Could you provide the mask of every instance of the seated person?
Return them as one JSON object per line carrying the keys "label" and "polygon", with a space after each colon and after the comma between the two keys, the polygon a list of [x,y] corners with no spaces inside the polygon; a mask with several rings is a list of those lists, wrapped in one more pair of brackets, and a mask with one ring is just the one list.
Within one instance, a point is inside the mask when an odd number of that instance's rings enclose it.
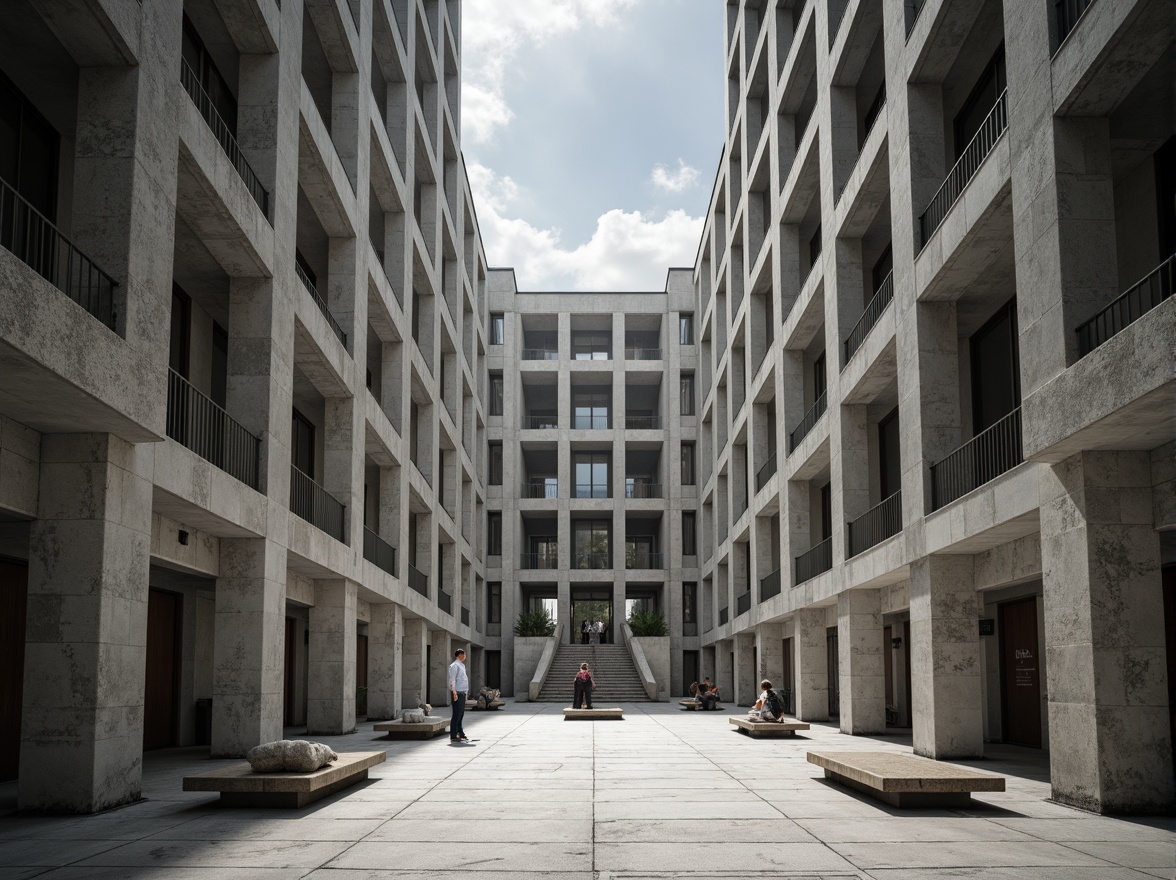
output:
{"label": "seated person", "polygon": [[748,713],[749,720],[767,722],[778,722],[783,720],[784,710],[783,699],[774,691],[771,681],[766,679],[761,682],[761,692],[753,707]]}
{"label": "seated person", "polygon": [[700,685],[698,697],[701,702],[700,710],[712,710],[716,708],[720,698],[719,689],[711,681],[708,676]]}
{"label": "seated person", "polygon": [[698,699],[700,692],[700,682],[695,681],[690,684],[689,689],[689,697],[694,699]]}

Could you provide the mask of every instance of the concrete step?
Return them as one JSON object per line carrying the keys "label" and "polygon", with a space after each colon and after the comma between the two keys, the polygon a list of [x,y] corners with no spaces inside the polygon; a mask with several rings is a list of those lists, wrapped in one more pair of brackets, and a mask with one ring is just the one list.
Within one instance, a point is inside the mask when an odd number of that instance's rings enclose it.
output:
{"label": "concrete step", "polygon": [[538,697],[539,702],[570,702],[573,694],[572,680],[583,662],[588,663],[596,681],[593,702],[601,700],[632,702],[647,702],[648,698],[625,645],[599,645],[561,644],[557,650],[544,687]]}

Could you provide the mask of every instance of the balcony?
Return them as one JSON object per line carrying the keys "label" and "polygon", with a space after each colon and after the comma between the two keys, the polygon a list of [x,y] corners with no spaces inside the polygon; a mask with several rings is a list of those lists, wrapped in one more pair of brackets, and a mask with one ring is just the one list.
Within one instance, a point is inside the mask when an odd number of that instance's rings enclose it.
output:
{"label": "balcony", "polygon": [[625,360],[646,361],[659,360],[663,357],[661,348],[651,348],[631,347],[625,349]]}
{"label": "balcony", "polygon": [[439,589],[437,600],[437,603],[440,610],[448,614],[452,614],[452,599],[451,595]]}
{"label": "balcony", "polygon": [[232,132],[217,111],[211,99],[200,84],[198,75],[193,71],[187,61],[181,59],[181,83],[244,183],[250,194],[266,218],[269,219],[269,195],[243,156]]}
{"label": "balcony", "polygon": [[762,603],[775,596],[781,592],[781,574],[779,568],[773,572],[760,580],[760,596],[759,601]]}
{"label": "balcony", "polygon": [[558,552],[556,547],[552,547],[543,552],[521,554],[519,567],[523,570],[554,570],[558,568]]}
{"label": "balcony", "polygon": [[664,568],[663,554],[659,552],[654,552],[643,550],[630,550],[626,554],[626,570],[658,570]]}
{"label": "balcony", "polygon": [[611,553],[606,550],[581,550],[576,552],[573,561],[573,568],[584,570],[590,569],[601,570],[612,568]]}
{"label": "balcony", "polygon": [[722,607],[719,612],[719,625],[727,625],[729,618],[729,607]]}
{"label": "balcony", "polygon": [[318,292],[315,285],[303,269],[296,262],[295,266],[296,274],[306,289],[345,349],[348,341],[346,334],[330,312],[327,305]]}
{"label": "balcony", "polygon": [[1074,28],[1082,15],[1094,0],[1055,0],[1055,7],[1057,19],[1058,42],[1059,46],[1063,43]]}
{"label": "balcony", "polygon": [[340,542],[346,543],[344,535],[344,514],[345,506],[297,467],[291,465],[290,510],[297,515]]}
{"label": "balcony", "polygon": [[115,330],[114,289],[119,285],[79,250],[46,218],[4,181],[0,178],[0,244],[111,330]]}
{"label": "balcony", "polygon": [[749,611],[751,606],[751,594],[749,590],[736,597],[736,615],[737,617]]}
{"label": "balcony", "polygon": [[827,394],[823,391],[817,398],[811,408],[805,415],[798,426],[789,434],[789,453],[790,455],[809,433],[825,412],[827,407]]}
{"label": "balcony", "polygon": [[470,609],[465,607],[460,607],[460,623],[465,626],[470,626]]}
{"label": "balcony", "polygon": [[627,482],[625,488],[625,498],[630,499],[659,499],[663,497],[663,487],[659,484],[648,482],[635,481],[631,482]]}
{"label": "balcony", "polygon": [[558,499],[558,484],[554,478],[528,481],[522,484],[520,491],[521,499]]}
{"label": "balcony", "polygon": [[902,530],[902,514],[901,491],[898,491],[855,520],[847,524],[847,558],[851,558],[872,547]]}
{"label": "balcony", "polygon": [[596,413],[598,414],[577,414],[573,415],[573,423],[572,428],[575,430],[608,430],[610,427],[610,418],[608,414]]}
{"label": "balcony", "polygon": [[607,484],[577,484],[575,487],[575,493],[574,497],[577,499],[606,499],[610,497],[609,489]]}
{"label": "balcony", "polygon": [[227,473],[254,489],[259,489],[259,462],[260,440],[229,416],[226,411],[196,389],[183,377],[169,368],[167,424],[167,435]]}
{"label": "balcony", "polygon": [[521,354],[521,359],[527,361],[558,361],[558,350],[545,348],[523,348]]}
{"label": "balcony", "polygon": [[548,415],[524,415],[522,421],[522,429],[527,430],[540,430],[559,429],[558,416],[552,414]]}
{"label": "balcony", "polygon": [[657,430],[661,428],[661,420],[659,416],[637,415],[625,415],[625,426],[626,430]]}
{"label": "balcony", "polygon": [[1017,408],[931,467],[932,487],[932,510],[937,510],[990,481],[1023,461],[1021,406]]}
{"label": "balcony", "polygon": [[925,246],[1008,126],[1008,99],[1007,90],[1001,93],[994,106],[924,212],[920,217],[921,248]]}
{"label": "balcony", "polygon": [[396,559],[396,548],[391,545],[377,534],[365,526],[363,530],[363,555],[365,559],[392,576],[398,577],[398,569]]}
{"label": "balcony", "polygon": [[843,370],[893,300],[893,273],[888,273],[852,330],[844,341],[842,368]]}
{"label": "balcony", "polygon": [[428,593],[428,576],[416,568],[413,564],[408,563],[408,584],[410,588],[422,595],[427,597]]}
{"label": "balcony", "polygon": [[1092,318],[1077,328],[1079,351],[1080,358],[1085,356],[1167,299],[1172,297],[1176,283],[1176,254],[1160,264],[1156,269]]}
{"label": "balcony", "polygon": [[756,474],[756,492],[758,493],[767,483],[777,470],[777,454],[773,451],[766,461],[759,469]]}
{"label": "balcony", "polygon": [[832,568],[832,537],[822,541],[804,553],[795,558],[795,584],[799,585]]}

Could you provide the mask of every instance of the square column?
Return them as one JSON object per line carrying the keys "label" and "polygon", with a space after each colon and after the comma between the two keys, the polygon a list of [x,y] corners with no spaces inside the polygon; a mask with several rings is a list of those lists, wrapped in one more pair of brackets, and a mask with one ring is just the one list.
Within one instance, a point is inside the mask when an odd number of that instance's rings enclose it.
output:
{"label": "square column", "polygon": [[795,699],[796,717],[803,721],[828,721],[828,667],[826,613],[825,608],[811,608],[799,611],[796,616],[794,643],[795,647],[796,689]]}
{"label": "square column", "polygon": [[242,757],[251,747],[283,738],[283,716],[286,577],[286,548],[263,539],[220,539],[220,574],[216,583],[213,686],[212,757]]}
{"label": "square column", "polygon": [[42,439],[39,484],[40,518],[31,524],[21,742],[18,795],[20,808],[68,813],[90,813],[140,799],[141,786],[151,501],[149,465],[140,449],[108,434],[45,435]]}
{"label": "square column", "polygon": [[838,649],[840,688],[840,732],[851,734],[869,734],[885,732],[885,692],[884,651],[881,605],[881,589],[848,590],[838,596]]}
{"label": "square column", "polygon": [[1041,529],[1052,788],[1054,799],[1099,812],[1161,812],[1174,805],[1159,538],[1153,527],[1151,473],[1147,452],[1082,452],[1052,467],[1041,479]]}
{"label": "square column", "polygon": [[732,649],[734,644],[733,640],[727,640],[716,643],[714,651],[714,676],[713,681],[719,689],[722,701],[738,705],[738,695],[735,689]]}
{"label": "square column", "polygon": [[457,649],[450,646],[451,640],[447,632],[438,630],[429,632],[429,643],[431,647],[428,673],[430,703],[435,706],[445,706],[451,703],[448,691],[447,674],[448,665],[453,659],[450,652]]}
{"label": "square column", "polygon": [[981,687],[982,673],[979,639],[979,610],[973,577],[973,559],[969,556],[929,556],[912,563],[910,584],[912,717],[914,750],[917,755],[938,759],[981,757],[984,753]]}
{"label": "square column", "polygon": [[396,603],[371,604],[368,631],[368,720],[393,718],[397,709],[402,708],[402,666],[401,657],[404,637],[402,609]]}
{"label": "square column", "polygon": [[421,618],[405,618],[403,622],[402,677],[402,708],[414,708],[424,700],[426,688],[426,650],[428,633],[425,620]]}
{"label": "square column", "polygon": [[761,679],[757,677],[757,666],[755,658],[755,633],[738,633],[734,639],[735,654],[734,669],[734,690],[731,701],[739,705],[752,706],[759,692],[759,683]]}
{"label": "square column", "polygon": [[777,623],[758,626],[755,632],[755,646],[758,657],[756,673],[756,683],[765,678],[772,681],[776,688],[787,686],[783,679],[784,664],[783,659],[783,627]]}
{"label": "square column", "polygon": [[315,580],[315,605],[310,609],[309,626],[307,729],[308,734],[339,734],[352,732],[355,728],[355,685],[357,585],[349,580]]}

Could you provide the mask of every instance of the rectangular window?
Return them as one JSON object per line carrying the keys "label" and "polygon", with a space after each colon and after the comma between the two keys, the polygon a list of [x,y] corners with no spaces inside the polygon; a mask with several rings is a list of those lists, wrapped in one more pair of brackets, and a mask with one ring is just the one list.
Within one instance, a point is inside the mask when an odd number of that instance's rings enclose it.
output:
{"label": "rectangular window", "polygon": [[1000,308],[991,319],[972,336],[970,341],[973,417],[973,437],[1006,416],[1021,403],[1019,380],[1019,354],[1017,334],[1016,302],[1014,298]]}
{"label": "rectangular window", "polygon": [[574,497],[600,499],[609,498],[609,465],[610,457],[608,453],[578,453],[573,456],[574,480]]}
{"label": "rectangular window", "polygon": [[186,380],[189,376],[190,312],[191,300],[181,288],[173,282],[171,315],[170,316],[170,368]]}
{"label": "rectangular window", "polygon": [[822,247],[821,232],[821,226],[818,225],[809,243],[810,267],[814,267],[820,255]]}
{"label": "rectangular window", "polygon": [[695,398],[694,377],[694,373],[686,373],[681,375],[680,382],[680,414],[684,416],[693,416],[695,413]]}
{"label": "rectangular window", "polygon": [[500,442],[492,442],[488,444],[488,485],[494,485],[498,486],[502,485],[503,479],[503,444]]}
{"label": "rectangular window", "polygon": [[572,354],[574,360],[611,360],[611,333],[605,329],[601,331],[577,331],[573,333],[572,344]]}
{"label": "rectangular window", "polygon": [[695,444],[692,442],[683,442],[681,445],[681,484],[685,486],[688,485],[695,485],[696,481],[695,458]]}
{"label": "rectangular window", "polygon": [[494,416],[502,416],[504,411],[504,381],[502,373],[492,373],[489,377],[489,415]]}
{"label": "rectangular window", "polygon": [[226,408],[227,393],[228,333],[219,323],[213,322],[210,395],[214,402],[222,408]]}
{"label": "rectangular window", "polygon": [[494,345],[504,345],[504,340],[505,318],[503,313],[492,313],[490,316],[490,333],[489,344]]}
{"label": "rectangular window", "polygon": [[610,542],[611,521],[607,520],[578,520],[573,523],[574,566],[579,569],[611,569]]}
{"label": "rectangular window", "polygon": [[813,368],[813,379],[814,401],[825,393],[827,388],[826,356],[824,351],[815,361]]}
{"label": "rectangular window", "polygon": [[307,418],[296,409],[292,411],[292,437],[291,441],[292,457],[292,464],[309,477],[314,480],[315,436],[315,427]]}
{"label": "rectangular window", "polygon": [[682,552],[683,556],[695,556],[697,552],[696,525],[696,513],[691,511],[682,511]]}
{"label": "rectangular window", "polygon": [[585,390],[574,393],[573,402],[573,428],[581,430],[607,430],[610,426],[610,395],[605,391],[590,392]]}
{"label": "rectangular window", "polygon": [[684,313],[679,315],[679,345],[694,345],[694,317],[693,313]]}
{"label": "rectangular window", "polygon": [[502,611],[502,584],[499,582],[489,582],[487,586],[487,622],[493,624],[500,624]]}
{"label": "rectangular window", "polygon": [[899,417],[899,410],[897,406],[878,423],[881,501],[899,491],[901,484]]}
{"label": "rectangular window", "polygon": [[821,523],[820,540],[824,541],[832,536],[831,483],[826,483],[820,490],[820,499],[821,509],[820,513]]}
{"label": "rectangular window", "polygon": [[501,512],[493,511],[487,513],[487,554],[490,556],[501,556],[502,548],[502,516]]}
{"label": "rectangular window", "polygon": [[683,623],[688,624],[696,624],[698,615],[697,586],[697,582],[683,582],[682,586],[683,604]]}
{"label": "rectangular window", "polygon": [[887,245],[878,260],[874,265],[871,271],[872,291],[871,295],[879,290],[885,280],[891,273],[893,266],[892,250],[890,245]]}
{"label": "rectangular window", "polygon": [[953,121],[953,131],[955,143],[955,159],[958,161],[981,127],[1007,86],[1004,48],[1003,43],[979,77],[972,92]]}

